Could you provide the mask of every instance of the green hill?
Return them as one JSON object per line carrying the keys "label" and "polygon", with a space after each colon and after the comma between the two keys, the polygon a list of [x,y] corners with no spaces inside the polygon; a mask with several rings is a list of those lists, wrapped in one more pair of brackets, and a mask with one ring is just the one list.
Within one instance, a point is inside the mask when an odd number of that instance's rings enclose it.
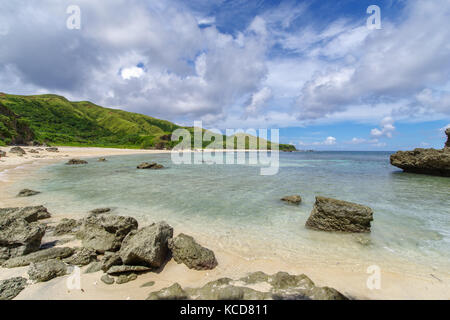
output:
{"label": "green hill", "polygon": [[[28,96],[13,95],[0,93],[0,145],[13,144],[24,144],[32,141],[49,144],[71,146],[90,146],[132,148],[172,148],[175,142],[170,141],[170,136],[173,131],[181,127],[173,123],[148,116],[116,109],[105,108],[86,101],[72,102],[61,96],[51,94]],[[295,150],[294,146],[280,144],[280,150]],[[194,128],[186,128],[192,132]]]}

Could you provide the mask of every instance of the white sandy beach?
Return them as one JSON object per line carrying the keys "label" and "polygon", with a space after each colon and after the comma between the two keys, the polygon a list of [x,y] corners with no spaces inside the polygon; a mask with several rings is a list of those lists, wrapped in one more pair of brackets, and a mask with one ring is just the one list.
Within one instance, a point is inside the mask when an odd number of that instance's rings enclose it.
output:
{"label": "white sandy beach", "polygon": [[[249,260],[228,250],[213,242],[202,234],[194,234],[188,230],[175,230],[176,234],[182,232],[192,235],[198,241],[214,251],[219,264],[213,271],[197,271],[188,269],[185,265],[169,261],[160,273],[147,273],[139,276],[137,280],[121,285],[107,285],[100,281],[102,272],[81,275],[81,285],[83,290],[69,290],[66,285],[68,276],[57,278],[47,282],[30,285],[18,295],[15,299],[145,299],[149,293],[171,285],[176,282],[184,286],[198,287],[208,282],[222,277],[239,278],[250,272],[261,271],[271,274],[281,271],[297,274],[304,273],[320,286],[330,286],[350,297],[361,299],[450,299],[450,280],[447,275],[431,274],[425,269],[421,276],[410,275],[398,272],[382,271],[381,290],[369,290],[366,285],[368,275],[365,265],[348,264],[344,261],[328,261],[325,256],[322,264],[311,264],[307,257],[294,264],[272,259]],[[37,168],[60,161],[66,161],[71,158],[108,157],[113,155],[148,154],[171,151],[67,147],[60,147],[57,153],[44,151],[33,155],[28,153],[24,156],[18,156],[8,153],[8,157],[0,158],[0,207],[26,206],[28,202],[27,198],[17,198],[10,186],[19,180],[24,179]],[[27,267],[11,269],[0,268],[0,280],[18,276],[26,277]],[[68,215],[62,215],[52,211],[51,223],[55,223]],[[152,287],[141,287],[141,285],[150,281],[156,282]],[[80,245],[76,240],[64,245],[75,246]],[[2,146],[1,150],[7,151],[10,149]],[[70,216],[78,219],[82,216]],[[32,148],[24,146],[25,150]]]}

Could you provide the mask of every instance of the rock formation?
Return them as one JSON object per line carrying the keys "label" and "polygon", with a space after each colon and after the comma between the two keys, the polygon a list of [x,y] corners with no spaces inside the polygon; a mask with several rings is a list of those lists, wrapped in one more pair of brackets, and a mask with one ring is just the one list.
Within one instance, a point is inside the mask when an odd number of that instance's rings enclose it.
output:
{"label": "rock formation", "polygon": [[438,150],[433,148],[429,149],[417,148],[412,151],[399,151],[390,156],[390,162],[392,165],[402,169],[406,172],[450,177],[450,128],[447,128],[445,132],[447,136],[447,141],[443,149]]}
{"label": "rock formation", "polygon": [[301,203],[302,199],[300,195],[293,195],[289,196],[286,196],[280,199],[283,201],[288,203],[297,205]]}
{"label": "rock formation", "polygon": [[137,166],[137,169],[160,169],[164,168],[163,165],[162,165],[155,163],[150,163],[144,162]]}
{"label": "rock formation", "polygon": [[198,270],[207,270],[215,268],[217,265],[217,261],[215,257],[214,252],[208,249],[203,247],[196,242],[192,237],[184,234],[179,234],[178,236],[168,241],[168,246],[172,253],[174,260],[178,263],[184,263],[188,268]]}
{"label": "rock formation", "polygon": [[78,159],[71,159],[65,164],[69,165],[73,165],[88,164],[88,162],[84,160]]}
{"label": "rock formation", "polygon": [[356,232],[370,232],[371,222],[373,219],[373,210],[368,207],[350,202],[317,196],[313,209],[306,223],[306,227],[313,229],[327,231]]}

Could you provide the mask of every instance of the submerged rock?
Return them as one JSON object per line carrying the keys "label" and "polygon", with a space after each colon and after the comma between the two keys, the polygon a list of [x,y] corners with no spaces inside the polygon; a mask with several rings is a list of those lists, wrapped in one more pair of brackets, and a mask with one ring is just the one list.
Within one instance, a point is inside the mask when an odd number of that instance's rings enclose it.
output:
{"label": "submerged rock", "polygon": [[156,163],[150,163],[144,162],[137,166],[137,169],[160,169],[164,168],[164,166]]}
{"label": "submerged rock", "polygon": [[84,160],[78,159],[71,159],[65,164],[69,165],[73,165],[88,164],[88,162]]}
{"label": "submerged rock", "polygon": [[317,196],[313,209],[306,223],[306,227],[313,229],[327,231],[358,232],[370,232],[371,222],[373,219],[373,210],[369,207],[350,202]]}
{"label": "submerged rock", "polygon": [[441,176],[450,177],[450,129],[448,128],[445,132],[447,136],[447,141],[443,149],[439,150],[433,148],[429,149],[417,148],[412,151],[399,151],[390,156],[390,162],[392,165],[402,169],[406,172]]}
{"label": "submerged rock", "polygon": [[284,201],[288,203],[297,205],[301,203],[302,201],[302,199],[300,195],[293,195],[289,196],[286,196],[280,199],[283,201]]}
{"label": "submerged rock", "polygon": [[26,286],[27,285],[27,281],[25,278],[21,277],[16,277],[1,281],[0,282],[0,300],[11,300],[17,296]]}
{"label": "submerged rock", "polygon": [[[150,300],[175,300],[184,299],[189,300],[193,299],[204,300],[267,300],[271,299],[282,300],[345,300],[347,298],[336,290],[328,287],[317,287],[311,279],[304,275],[291,275],[283,271],[271,276],[261,272],[256,272],[238,280],[233,280],[229,278],[222,278],[208,283],[202,287],[198,288],[189,288],[183,289],[177,282],[169,287],[151,293],[148,298]],[[261,290],[254,289],[256,283]]]}
{"label": "submerged rock", "polygon": [[31,264],[29,269],[28,274],[31,280],[35,280],[37,282],[45,282],[57,277],[67,275],[67,267],[65,263],[60,260],[54,259],[45,261]]}
{"label": "submerged rock", "polygon": [[36,195],[41,193],[42,192],[32,190],[30,189],[24,189],[20,191],[17,196],[20,197],[27,197]]}
{"label": "submerged rock", "polygon": [[173,235],[173,228],[163,221],[143,228],[139,230],[130,232],[123,241],[122,246],[119,252],[121,258],[124,264],[131,265],[142,265],[154,268],[157,268],[161,266],[167,258],[168,252],[168,241]]}
{"label": "submerged rock", "polygon": [[100,158],[99,157],[98,162],[106,162],[107,161],[106,158]]}
{"label": "submerged rock", "polygon": [[37,251],[24,256],[18,257],[13,258],[5,262],[2,267],[8,268],[12,268],[26,266],[30,265],[31,263],[35,263],[44,261],[52,259],[61,259],[66,258],[74,254],[75,250],[73,248],[65,247],[54,247],[46,249]]}
{"label": "submerged rock", "polygon": [[192,237],[184,234],[180,234],[176,237],[168,240],[168,246],[172,253],[174,260],[178,263],[184,263],[188,268],[198,270],[206,270],[215,268],[218,264],[213,251],[203,247],[196,242]]}
{"label": "submerged rock", "polygon": [[137,229],[138,225],[136,219],[129,217],[99,214],[101,215],[91,215],[84,219],[81,229],[77,235],[82,241],[83,246],[94,249],[99,253],[103,253],[106,251],[117,251],[120,249],[122,241],[130,231]]}
{"label": "submerged rock", "polygon": [[13,147],[8,151],[11,153],[19,155],[23,155],[26,154],[25,150],[23,148],[19,147]]}
{"label": "submerged rock", "polygon": [[35,222],[29,223],[25,220],[21,218],[7,218],[5,219],[0,219],[0,261],[2,262],[11,258],[25,255],[38,250],[41,244],[41,241],[45,233],[46,226]]}

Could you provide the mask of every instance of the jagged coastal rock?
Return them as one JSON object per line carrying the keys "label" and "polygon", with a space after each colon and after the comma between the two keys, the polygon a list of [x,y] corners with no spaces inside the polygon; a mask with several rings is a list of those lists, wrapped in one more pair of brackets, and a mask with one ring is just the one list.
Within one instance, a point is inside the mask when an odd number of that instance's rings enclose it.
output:
{"label": "jagged coastal rock", "polygon": [[[261,272],[256,272],[238,280],[233,280],[229,278],[222,278],[208,283],[200,288],[182,288],[177,282],[169,287],[151,293],[147,299],[150,300],[234,300],[346,300],[347,298],[335,289],[327,287],[317,287],[312,280],[305,275],[293,275],[283,272],[279,272],[271,276]],[[263,291],[258,291],[254,289],[254,285],[266,289]]]}
{"label": "jagged coastal rock", "polygon": [[25,278],[21,277],[13,277],[15,278],[5,279],[7,280],[0,281],[0,300],[11,300],[17,296],[26,286],[27,285],[27,281]]}
{"label": "jagged coastal rock", "polygon": [[31,264],[28,270],[28,274],[31,280],[38,282],[45,282],[57,277],[67,275],[67,265],[59,259],[53,259],[45,261]]}
{"label": "jagged coastal rock", "polygon": [[313,229],[327,231],[335,231],[359,233],[362,232],[370,232],[371,222],[373,219],[373,210],[369,207],[354,203],[325,197],[317,196],[313,209],[306,223],[306,227]]}
{"label": "jagged coastal rock", "polygon": [[81,224],[81,221],[78,221],[74,219],[63,218],[55,227],[54,232],[53,230],[53,235],[58,236],[72,233],[77,232]]}
{"label": "jagged coastal rock", "polygon": [[84,266],[89,264],[97,260],[97,255],[95,250],[94,249],[82,247],[77,249],[74,254],[64,260],[65,263],[72,265],[80,266]]}
{"label": "jagged coastal rock", "polygon": [[65,164],[69,165],[73,165],[88,164],[88,162],[84,160],[78,159],[71,159]]}
{"label": "jagged coastal rock", "polygon": [[390,162],[392,165],[402,169],[406,172],[450,177],[450,128],[447,128],[445,132],[447,136],[447,140],[443,149],[439,150],[433,148],[429,149],[417,148],[412,151],[399,151],[390,156]]}
{"label": "jagged coastal rock", "polygon": [[162,222],[156,223],[136,231],[132,231],[124,238],[119,254],[124,264],[131,265],[142,265],[154,268],[157,268],[161,266],[167,258],[168,252],[168,240],[173,237],[173,228],[163,221]]}
{"label": "jagged coastal rock", "polygon": [[160,169],[164,168],[164,166],[153,162],[154,163],[149,163],[145,162],[140,164],[137,166],[137,169]]}
{"label": "jagged coastal rock", "polygon": [[0,220],[8,218],[21,218],[29,222],[35,222],[39,220],[50,218],[51,216],[47,209],[43,206],[31,206],[27,207],[22,207],[4,208],[0,208]]}
{"label": "jagged coastal rock", "polygon": [[28,197],[36,195],[42,192],[32,190],[30,189],[22,189],[18,194],[17,196],[20,197]]}
{"label": "jagged coastal rock", "polygon": [[188,268],[198,270],[205,270],[214,269],[217,265],[217,261],[215,257],[214,252],[208,249],[203,247],[196,242],[193,237],[184,234],[180,234],[176,237],[168,240],[168,246],[172,253],[174,260],[178,263],[184,263]]}
{"label": "jagged coastal rock", "polygon": [[286,196],[280,199],[283,201],[292,204],[299,205],[302,201],[302,199],[300,195],[293,195],[289,196]]}
{"label": "jagged coastal rock", "polygon": [[46,261],[52,259],[61,259],[69,257],[74,254],[75,250],[71,248],[67,247],[54,247],[42,250],[41,250],[28,254],[24,256],[16,257],[8,260],[1,266],[7,268],[12,268],[26,266],[30,265],[32,263],[36,263]]}
{"label": "jagged coastal rock", "polygon": [[121,246],[122,240],[126,237],[129,232],[138,228],[138,223],[135,218],[129,217],[100,214],[98,215],[91,215],[84,219],[81,229],[77,234],[77,235],[82,241],[84,247],[95,249],[98,253],[103,253],[106,251],[118,251]]}

